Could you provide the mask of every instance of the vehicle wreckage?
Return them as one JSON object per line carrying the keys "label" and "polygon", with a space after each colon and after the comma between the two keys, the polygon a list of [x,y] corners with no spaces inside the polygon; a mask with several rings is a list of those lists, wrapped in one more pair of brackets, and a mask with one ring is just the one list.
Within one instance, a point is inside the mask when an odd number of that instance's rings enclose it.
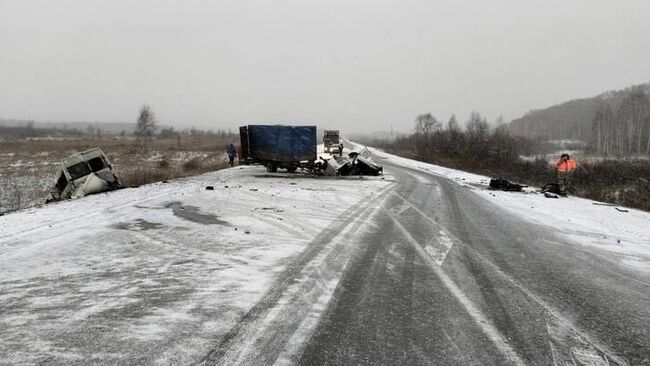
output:
{"label": "vehicle wreckage", "polygon": [[317,175],[339,176],[354,175],[379,175],[383,174],[383,168],[371,159],[371,155],[367,148],[352,152],[347,155],[329,158],[317,157],[317,147],[316,126],[260,125],[248,125],[240,127],[241,151],[241,160],[243,164],[257,164],[264,165],[268,172],[277,172],[278,168],[285,169],[291,173],[298,170]]}
{"label": "vehicle wreckage", "polygon": [[56,183],[51,187],[49,196],[46,203],[72,198],[77,198],[92,194],[118,189],[123,187],[108,158],[100,148],[93,148],[88,150],[72,155],[62,160],[58,169]]}
{"label": "vehicle wreckage", "polygon": [[364,148],[358,151],[351,151],[346,158],[346,156],[335,157],[327,159],[321,158],[319,169],[317,173],[324,175],[335,176],[364,175],[377,176],[383,174],[383,167],[377,164],[372,160],[371,155],[367,148]]}

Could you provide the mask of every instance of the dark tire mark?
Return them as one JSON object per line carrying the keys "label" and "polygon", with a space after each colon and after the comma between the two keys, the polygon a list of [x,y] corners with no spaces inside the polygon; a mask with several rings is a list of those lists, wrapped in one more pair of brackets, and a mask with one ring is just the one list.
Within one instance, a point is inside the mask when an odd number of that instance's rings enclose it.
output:
{"label": "dark tire mark", "polygon": [[367,208],[369,201],[362,201],[349,208],[342,214],[340,219],[331,224],[325,229],[311,242],[307,245],[305,250],[281,273],[262,297],[219,342],[199,363],[209,365],[218,364],[230,347],[232,347],[237,339],[237,335],[241,333],[248,327],[253,325],[255,321],[264,315],[276,304],[293,280],[314,257],[359,215],[364,212]]}

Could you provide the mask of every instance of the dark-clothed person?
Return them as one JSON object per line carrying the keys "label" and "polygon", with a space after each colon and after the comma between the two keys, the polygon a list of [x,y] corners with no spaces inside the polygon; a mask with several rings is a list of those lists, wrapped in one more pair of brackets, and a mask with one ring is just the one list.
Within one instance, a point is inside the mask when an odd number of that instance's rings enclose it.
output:
{"label": "dark-clothed person", "polygon": [[234,166],[234,160],[237,155],[237,150],[233,144],[230,144],[227,148],[227,153],[229,160],[229,164],[231,167]]}

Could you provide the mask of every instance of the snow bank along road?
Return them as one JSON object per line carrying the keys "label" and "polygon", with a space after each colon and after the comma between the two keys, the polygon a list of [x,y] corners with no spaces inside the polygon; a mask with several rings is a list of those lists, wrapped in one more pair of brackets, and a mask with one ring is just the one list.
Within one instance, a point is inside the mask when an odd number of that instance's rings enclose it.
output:
{"label": "snow bank along road", "polygon": [[629,365],[650,364],[650,274],[647,270],[650,215],[632,210],[621,221],[619,211],[597,211],[598,220],[620,221],[620,226],[593,227],[585,213],[594,206],[577,199],[555,200],[557,211],[575,221],[573,226],[555,222],[548,201],[538,195],[482,191],[478,177],[376,153],[376,159],[384,165],[386,177],[331,179],[265,173],[261,167],[236,168],[183,180],[115,192],[7,215],[0,219],[0,362],[71,364],[240,364],[244,365],[291,364],[452,364]]}

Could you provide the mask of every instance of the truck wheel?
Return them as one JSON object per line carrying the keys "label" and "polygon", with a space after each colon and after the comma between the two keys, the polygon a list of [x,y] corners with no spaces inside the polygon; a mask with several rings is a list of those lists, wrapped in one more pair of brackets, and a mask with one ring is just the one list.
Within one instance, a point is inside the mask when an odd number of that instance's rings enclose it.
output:
{"label": "truck wheel", "polygon": [[290,166],[286,168],[287,172],[292,173],[296,172],[297,168],[297,166],[292,166],[294,165]]}
{"label": "truck wheel", "polygon": [[273,164],[269,164],[266,166],[267,172],[277,172],[277,167],[278,169],[277,165]]}

